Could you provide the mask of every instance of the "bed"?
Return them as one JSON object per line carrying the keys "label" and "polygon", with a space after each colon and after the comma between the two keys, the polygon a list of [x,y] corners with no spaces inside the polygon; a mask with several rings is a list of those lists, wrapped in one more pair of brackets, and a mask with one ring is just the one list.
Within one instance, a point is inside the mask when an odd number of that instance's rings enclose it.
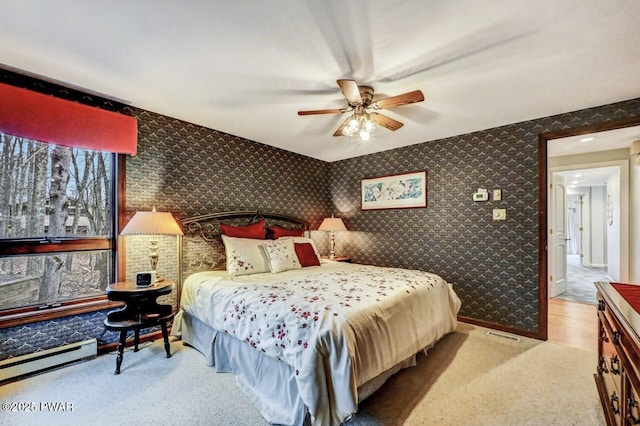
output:
{"label": "bed", "polygon": [[[321,259],[314,243],[309,237],[309,223],[290,217],[256,212],[234,212],[195,217],[183,221],[185,235],[180,243],[180,309],[171,332],[201,352],[216,371],[234,373],[239,386],[270,424],[301,425],[306,421],[316,425],[339,425],[357,412],[358,403],[379,388],[387,378],[401,369],[414,365],[416,353],[430,349],[442,336],[455,330],[460,301],[450,285],[437,275],[428,272],[345,263]],[[262,228],[262,233],[276,229],[277,239],[243,238],[232,233],[243,228]]]}

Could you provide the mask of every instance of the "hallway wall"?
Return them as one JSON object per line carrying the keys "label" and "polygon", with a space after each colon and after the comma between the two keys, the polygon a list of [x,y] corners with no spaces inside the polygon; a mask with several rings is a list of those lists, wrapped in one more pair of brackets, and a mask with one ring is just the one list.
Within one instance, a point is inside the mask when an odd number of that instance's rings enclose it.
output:
{"label": "hallway wall", "polygon": [[607,238],[606,215],[606,205],[607,187],[601,186],[590,188],[591,194],[591,203],[590,207],[591,219],[588,225],[591,230],[591,239],[590,243],[591,251],[591,261],[589,265],[584,266],[599,267],[607,267]]}

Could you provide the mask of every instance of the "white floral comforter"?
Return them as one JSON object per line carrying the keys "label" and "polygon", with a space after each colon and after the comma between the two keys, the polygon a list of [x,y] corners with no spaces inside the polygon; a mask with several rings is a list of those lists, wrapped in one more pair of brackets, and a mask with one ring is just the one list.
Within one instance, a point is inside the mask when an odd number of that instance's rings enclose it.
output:
{"label": "white floral comforter", "polygon": [[293,367],[300,395],[308,409],[314,424],[340,424],[357,410],[358,396],[356,388],[428,346],[456,328],[456,317],[461,303],[451,288],[441,277],[427,272],[334,262],[328,262],[319,266],[287,271],[277,274],[267,273],[235,277],[222,276],[216,272],[194,274],[186,280],[182,298],[182,309],[214,328],[245,342],[256,349]]}

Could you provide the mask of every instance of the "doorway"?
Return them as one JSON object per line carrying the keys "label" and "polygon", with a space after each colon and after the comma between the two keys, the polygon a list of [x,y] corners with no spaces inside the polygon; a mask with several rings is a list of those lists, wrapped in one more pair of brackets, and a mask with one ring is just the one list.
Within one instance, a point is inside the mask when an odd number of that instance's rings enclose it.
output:
{"label": "doorway", "polygon": [[[640,117],[603,124],[547,133],[539,135],[539,185],[540,221],[539,294],[540,298],[539,339],[549,339],[549,304],[551,293],[550,282],[557,270],[562,271],[561,265],[566,265],[566,279],[583,272],[593,287],[593,282],[605,278],[609,280],[629,281],[629,244],[637,245],[637,240],[629,236],[629,182],[630,148],[635,140],[640,140]],[[550,224],[554,219],[550,206],[552,193],[552,172],[586,170],[601,167],[619,167],[620,180],[607,180],[600,190],[606,209],[599,214],[608,222],[613,217],[613,224],[607,224],[605,257],[599,262],[594,258],[593,247],[584,245],[588,237],[584,223],[586,201],[592,201],[591,197],[598,191],[589,191],[589,195],[581,193],[571,194],[567,185],[566,210],[555,216],[564,218],[567,233],[564,250],[557,249]],[[571,226],[571,220],[577,220],[578,213],[583,224],[581,233]],[[552,252],[565,254],[566,261],[556,264]],[[554,299],[561,302],[594,308],[589,304]],[[617,236],[611,237],[612,226],[620,227]],[[576,208],[574,214],[575,203],[581,200],[582,213]],[[603,272],[606,267],[606,275],[592,276],[587,274]],[[612,188],[619,192],[618,197],[610,193]],[[585,141],[596,141],[591,145]],[[571,334],[573,330],[562,331]],[[632,202],[637,206],[637,200]]]}
{"label": "doorway", "polygon": [[[549,287],[549,297],[574,302],[595,305],[597,292],[593,283],[597,281],[619,281],[622,268],[621,254],[614,243],[621,240],[621,226],[614,226],[613,212],[622,212],[620,188],[625,187],[622,180],[621,166],[612,166],[600,167],[596,164],[577,163],[551,168],[552,193],[557,193],[556,187],[566,188],[560,193],[564,200],[550,200],[549,207],[549,228],[555,232],[549,236],[555,240],[558,228],[563,230],[561,250],[549,251],[549,265],[555,265],[553,270],[564,271],[564,276],[550,274]],[[557,285],[558,278],[562,278],[561,285]],[[620,222],[621,218],[617,217],[615,222]]]}

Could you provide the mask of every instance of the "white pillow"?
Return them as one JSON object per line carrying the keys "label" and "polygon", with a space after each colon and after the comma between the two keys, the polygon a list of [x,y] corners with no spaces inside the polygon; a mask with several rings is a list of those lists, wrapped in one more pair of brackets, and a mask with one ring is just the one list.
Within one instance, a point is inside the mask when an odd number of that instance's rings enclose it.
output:
{"label": "white pillow", "polygon": [[[319,262],[321,263],[322,261],[320,254],[314,242],[311,238],[303,237],[283,237],[278,239],[278,240],[287,239],[292,239],[294,243],[310,243],[317,257]],[[295,252],[295,248],[294,246],[294,250]]]}
{"label": "white pillow", "polygon": [[223,235],[221,236],[225,247],[226,261],[226,267],[229,276],[247,275],[266,272],[270,271],[269,261],[262,246],[265,240],[234,237],[230,237]]}
{"label": "white pillow", "polygon": [[302,267],[295,252],[294,241],[291,239],[283,239],[281,238],[276,240],[268,240],[263,242],[263,246],[270,264],[270,269],[272,273],[277,273],[292,269],[299,269]]}

